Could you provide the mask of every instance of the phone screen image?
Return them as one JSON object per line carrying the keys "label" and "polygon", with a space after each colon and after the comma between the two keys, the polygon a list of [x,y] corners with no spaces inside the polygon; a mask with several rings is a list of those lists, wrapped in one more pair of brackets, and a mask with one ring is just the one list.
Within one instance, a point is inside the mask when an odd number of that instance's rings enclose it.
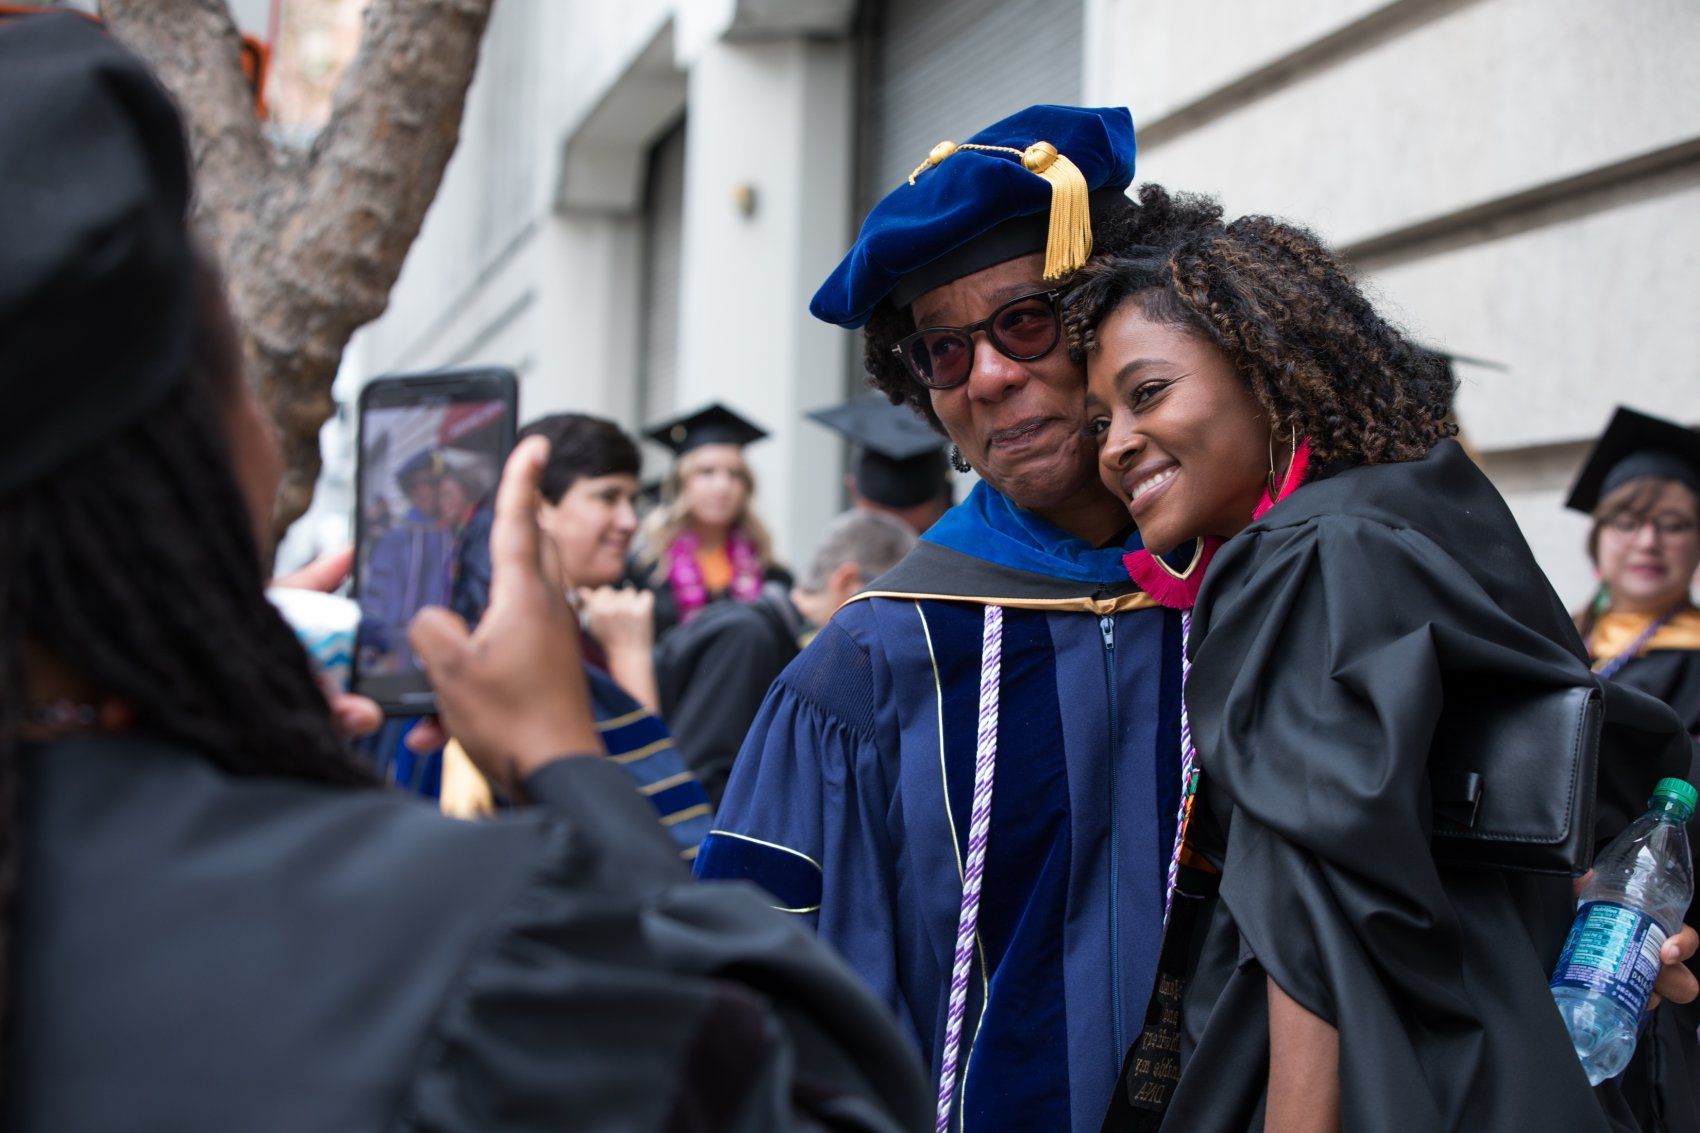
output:
{"label": "phone screen image", "polygon": [[513,437],[513,397],[466,397],[466,391],[433,391],[429,385],[409,387],[404,381],[363,399],[360,429],[356,595],[363,612],[356,649],[356,686],[393,713],[431,711],[434,701],[419,660],[408,642],[408,627],[414,615],[425,606],[448,606],[474,625],[487,603],[490,574],[489,543],[495,485]]}

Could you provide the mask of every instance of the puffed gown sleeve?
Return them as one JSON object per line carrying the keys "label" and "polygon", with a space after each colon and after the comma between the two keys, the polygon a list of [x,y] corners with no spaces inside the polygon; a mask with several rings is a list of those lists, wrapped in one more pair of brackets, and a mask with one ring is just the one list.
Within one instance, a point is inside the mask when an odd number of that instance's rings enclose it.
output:
{"label": "puffed gown sleeve", "polygon": [[1438,1133],[1443,1130],[1604,1130],[1612,1126],[1572,1050],[1545,982],[1573,909],[1567,878],[1438,867],[1430,849],[1431,801],[1425,768],[1447,688],[1456,681],[1566,686],[1587,679],[1586,667],[1567,647],[1513,618],[1443,549],[1423,534],[1339,514],[1242,536],[1213,565],[1192,639],[1196,646],[1186,696],[1209,804],[1228,827],[1220,894],[1183,1011],[1183,1074],[1163,1128],[1212,1131],[1262,1129],[1268,1068],[1267,978],[1340,1032],[1341,1127],[1356,1133]]}
{"label": "puffed gown sleeve", "polygon": [[702,879],[756,881],[775,905],[812,927],[915,1032],[899,991],[893,942],[898,934],[890,897],[897,889],[895,856],[888,823],[896,745],[891,698],[879,692],[873,658],[862,634],[871,627],[865,608],[845,607],[786,668],[769,691],[739,753],[715,823],[696,860],[695,873]]}
{"label": "puffed gown sleeve", "polygon": [[438,1026],[419,1052],[419,1070],[395,1128],[453,1133],[562,1130],[899,1130],[923,1128],[929,1112],[917,1064],[881,1007],[806,929],[769,909],[749,887],[695,885],[620,768],[598,758],[570,758],[549,765],[524,785],[535,810],[545,810],[536,872],[469,961],[441,1011]]}

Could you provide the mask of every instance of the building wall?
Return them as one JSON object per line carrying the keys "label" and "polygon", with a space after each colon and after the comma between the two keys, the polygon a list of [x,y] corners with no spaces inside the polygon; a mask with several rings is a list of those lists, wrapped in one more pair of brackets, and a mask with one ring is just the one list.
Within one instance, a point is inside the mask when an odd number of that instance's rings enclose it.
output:
{"label": "building wall", "polygon": [[1700,259],[1700,11],[1690,0],[1603,4],[1578,0],[1318,0],[1302,5],[1246,0],[1088,0],[1087,100],[1130,105],[1140,134],[1140,179],[1221,195],[1230,213],[1272,213],[1304,222],[1349,255],[1378,299],[1424,342],[1505,368],[1460,363],[1458,413],[1467,441],[1509,500],[1538,557],[1567,603],[1580,604],[1592,586],[1582,546],[1587,520],[1561,510],[1561,498],[1592,437],[1620,401],[1688,421],[1700,421],[1700,342],[1689,315]]}
{"label": "building wall", "polygon": [[[566,409],[602,414],[635,431],[643,422],[642,392],[654,377],[672,387],[673,410],[718,399],[774,428],[775,438],[749,450],[760,483],[759,504],[789,558],[803,554],[839,505],[836,464],[821,475],[820,439],[796,427],[802,410],[836,401],[845,385],[846,356],[830,333],[807,318],[806,295],[841,253],[851,210],[855,75],[849,3],[761,4],[666,0],[506,0],[496,7],[466,111],[462,140],[383,316],[358,334],[350,349],[338,392],[347,401],[369,376],[478,362],[510,366],[520,375],[521,419]],[[646,316],[645,254],[655,251],[651,156],[685,118],[683,199],[663,221],[677,226],[677,308]],[[665,464],[653,451],[651,475]]]}
{"label": "building wall", "polygon": [[[1587,522],[1557,506],[1588,441],[1617,402],[1700,421],[1700,343],[1689,318],[1700,263],[1700,8],[1690,0],[1309,0],[1305,4],[1244,0],[940,0],[792,0],[505,0],[496,9],[458,153],[384,316],[355,340],[344,392],[366,375],[479,361],[512,365],[520,374],[524,416],[571,407],[641,424],[640,394],[651,377],[672,383],[675,409],[721,399],[773,429],[774,439],[751,448],[764,510],[788,558],[801,558],[837,505],[842,449],[799,415],[854,388],[856,349],[845,335],[806,317],[807,297],[843,251],[879,182],[912,166],[929,145],[1033,100],[1129,105],[1140,133],[1140,178],[1221,195],[1230,212],[1268,212],[1305,222],[1347,253],[1382,304],[1426,343],[1493,366],[1461,361],[1459,411],[1467,441],[1505,494],[1565,601],[1580,603],[1591,584],[1580,546]],[[677,315],[644,311],[651,150],[685,121],[677,242]],[[957,95],[983,86],[985,112],[965,116]],[[996,46],[1024,25],[1035,29],[1006,60]],[[931,26],[944,13],[960,35]],[[925,126],[928,113],[963,121]]]}

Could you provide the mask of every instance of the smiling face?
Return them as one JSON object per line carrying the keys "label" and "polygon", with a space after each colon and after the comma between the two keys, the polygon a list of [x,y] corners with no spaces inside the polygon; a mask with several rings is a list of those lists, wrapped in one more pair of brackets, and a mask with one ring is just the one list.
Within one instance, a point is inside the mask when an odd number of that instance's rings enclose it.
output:
{"label": "smiling face", "polygon": [[1088,355],[1087,430],[1097,437],[1100,475],[1105,486],[1125,505],[1149,550],[1163,555],[1185,541],[1204,536],[1231,537],[1247,525],[1266,484],[1270,430],[1267,418],[1228,358],[1217,348],[1185,330],[1149,320],[1135,300],[1124,303],[1103,320],[1096,331],[1097,348]]}
{"label": "smiling face", "polygon": [[447,476],[440,482],[438,490],[438,507],[442,518],[449,522],[457,524],[463,521],[472,508],[473,500],[463,483],[454,476]]}
{"label": "smiling face", "polygon": [[537,513],[540,527],[553,543],[562,577],[555,580],[561,588],[612,585],[621,579],[630,545],[638,526],[635,504],[638,488],[636,476],[617,472],[611,475],[583,477],[570,484],[557,503],[540,502]]}
{"label": "smiling face", "polygon": [[[931,406],[955,444],[980,476],[1020,507],[1042,513],[1103,499],[1094,468],[1095,453],[1083,431],[1082,373],[1061,343],[1035,361],[1019,362],[1004,356],[983,333],[974,335],[972,364],[966,383],[947,390],[930,390]],[[983,319],[1011,299],[1053,287],[1042,279],[1043,255],[1031,254],[979,271],[920,295],[911,308],[917,329],[939,326],[961,327]]]}
{"label": "smiling face", "polygon": [[680,491],[692,524],[702,530],[725,532],[741,519],[750,494],[750,474],[739,447],[731,444],[705,444],[691,450],[681,458]]}
{"label": "smiling face", "polygon": [[[1609,587],[1613,611],[1662,614],[1687,596],[1700,559],[1700,499],[1683,484],[1668,480],[1656,486],[1644,481],[1630,481],[1607,498],[1601,510],[1607,516],[1599,523],[1595,552],[1600,579]],[[1614,510],[1615,497],[1625,501]]]}

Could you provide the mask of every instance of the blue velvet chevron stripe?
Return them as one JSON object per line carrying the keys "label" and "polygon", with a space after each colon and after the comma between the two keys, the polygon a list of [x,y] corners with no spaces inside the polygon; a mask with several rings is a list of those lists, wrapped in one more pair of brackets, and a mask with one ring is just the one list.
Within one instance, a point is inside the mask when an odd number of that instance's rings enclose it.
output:
{"label": "blue velvet chevron stripe", "polygon": [[609,759],[623,768],[659,812],[661,824],[678,846],[685,861],[692,861],[712,825],[713,811],[704,787],[685,766],[663,721],[645,710],[607,674],[587,664],[593,711]]}
{"label": "blue velvet chevron stripe", "polygon": [[702,846],[696,868],[700,876],[718,879],[751,881],[761,886],[772,896],[775,907],[788,912],[807,914],[819,910],[823,891],[823,877],[820,865],[800,852],[755,838],[725,831],[716,830],[709,833]]}

